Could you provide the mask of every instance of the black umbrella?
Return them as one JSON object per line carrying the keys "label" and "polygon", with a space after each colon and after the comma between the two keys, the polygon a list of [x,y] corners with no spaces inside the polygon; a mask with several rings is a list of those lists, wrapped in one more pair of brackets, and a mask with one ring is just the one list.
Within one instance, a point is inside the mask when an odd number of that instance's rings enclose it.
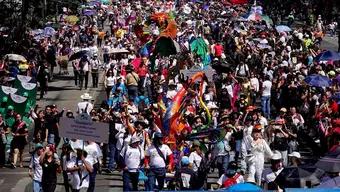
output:
{"label": "black umbrella", "polygon": [[275,183],[281,187],[279,188],[299,188],[304,187],[310,184],[312,186],[314,186],[320,183],[320,178],[324,175],[324,171],[315,167],[308,167],[303,166],[299,167],[290,167],[284,168],[280,174],[279,174],[275,180]]}
{"label": "black umbrella", "polygon": [[91,52],[87,50],[82,50],[80,51],[79,51],[75,53],[72,55],[71,56],[69,59],[69,61],[71,61],[82,58],[84,55],[88,55],[86,56],[91,57]]}

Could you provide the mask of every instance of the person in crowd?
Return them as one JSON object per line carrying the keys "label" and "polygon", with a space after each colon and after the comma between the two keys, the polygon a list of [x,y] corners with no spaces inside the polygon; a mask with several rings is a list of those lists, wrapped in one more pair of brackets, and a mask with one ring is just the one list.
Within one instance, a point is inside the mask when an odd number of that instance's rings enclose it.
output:
{"label": "person in crowd", "polygon": [[12,165],[11,163],[12,168],[16,168],[18,157],[19,159],[19,163],[20,167],[23,167],[23,151],[26,145],[27,145],[27,141],[28,131],[26,123],[23,120],[22,122],[22,118],[20,114],[16,114],[15,118],[15,122],[13,125],[12,132],[13,138],[11,144],[11,149],[13,154],[12,157]]}
{"label": "person in crowd", "polygon": [[[274,151],[270,163],[271,163],[270,172],[267,174],[264,174],[265,188],[269,190],[279,190],[279,187],[275,182],[276,177],[279,175],[284,168],[283,166],[281,153],[278,151]],[[263,172],[265,173],[265,171]]]}
{"label": "person in crowd", "polygon": [[89,173],[89,186],[87,191],[90,192],[91,192],[95,191],[95,187],[96,175],[99,170],[99,169],[101,166],[102,152],[99,145],[95,142],[91,141],[88,141],[87,145],[85,145],[84,150],[88,153],[87,158],[89,162],[90,160],[93,168],[91,173]]}
{"label": "person in crowd", "polygon": [[247,181],[252,182],[256,182],[259,186],[261,183],[262,174],[264,167],[265,154],[266,156],[267,154],[270,158],[273,154],[269,146],[266,141],[262,138],[261,130],[259,129],[253,129],[252,137],[250,145],[250,155],[249,153],[247,159],[249,166],[249,174],[247,180]]}
{"label": "person in crowd", "polygon": [[203,153],[200,148],[200,144],[201,145],[199,141],[197,140],[196,139],[193,143],[192,148],[193,148],[193,152],[190,153],[189,157],[189,161],[193,171],[196,172],[197,172],[201,163],[203,157]]}
{"label": "person in crowd", "polygon": [[71,160],[71,156],[72,157],[74,152],[70,143],[64,143],[62,147],[62,150],[60,158],[61,160],[61,165],[63,177],[63,181],[65,190],[65,192],[69,192],[71,188],[69,181],[67,169],[66,164],[67,166],[67,162]]}
{"label": "person in crowd", "polygon": [[221,176],[225,171],[227,169],[230,158],[230,156],[229,152],[231,151],[231,147],[230,145],[231,139],[233,132],[233,126],[230,124],[226,124],[228,125],[223,125],[225,126],[226,134],[223,140],[217,143],[214,149],[216,151],[214,151],[216,155],[216,164],[218,171],[219,176]]}
{"label": "person in crowd", "polygon": [[267,76],[265,76],[265,80],[262,84],[262,88],[261,105],[263,113],[266,118],[270,119],[271,116],[270,111],[271,105],[270,103],[271,95],[272,81],[271,83],[270,78],[267,74]]}
{"label": "person in crowd", "polygon": [[33,192],[41,192],[42,190],[42,174],[43,172],[42,167],[40,163],[40,157],[43,153],[44,152],[44,148],[42,144],[38,143],[35,145],[35,149],[32,155],[29,166],[29,171],[28,173],[30,177],[33,181]]}
{"label": "person in crowd", "polygon": [[126,83],[125,83],[127,87],[129,98],[133,100],[138,96],[138,84],[140,80],[140,79],[137,73],[134,72],[133,67],[134,66],[128,65],[125,70],[126,70],[127,74],[125,79]]}
{"label": "person in crowd", "polygon": [[89,101],[93,98],[92,97],[89,93],[85,93],[81,95],[81,99],[84,101],[78,103],[77,108],[77,112],[78,114],[85,113],[90,114],[90,112],[91,112],[93,108],[93,104]]}
{"label": "person in crowd", "polygon": [[92,79],[92,84],[93,88],[98,88],[99,71],[99,69],[101,65],[99,58],[98,60],[98,55],[96,52],[93,56],[93,59],[91,61],[91,65],[90,67]]}
{"label": "person in crowd", "polygon": [[238,169],[237,162],[233,161],[231,161],[228,165],[227,170],[226,168],[225,173],[220,176],[217,182],[218,186],[218,188],[227,188],[238,183],[244,183],[245,181],[243,176],[239,173],[238,174]]}
{"label": "person in crowd", "polygon": [[45,121],[47,129],[47,140],[48,144],[53,144],[58,145],[60,141],[59,132],[59,119],[62,115],[63,117],[64,109],[60,112],[59,113],[56,105],[48,105],[50,106],[46,106],[45,113]]}
{"label": "person in crowd", "polygon": [[34,119],[34,137],[35,143],[38,143],[47,142],[47,130],[45,121],[45,117],[44,110],[39,110],[37,114],[37,118]]}
{"label": "person in crowd", "polygon": [[86,191],[88,189],[90,180],[89,177],[89,173],[93,172],[93,167],[90,161],[87,160],[87,152],[82,149],[81,147],[76,145],[74,147],[76,151],[76,156],[72,156],[70,160],[66,162],[66,170],[68,174],[69,183],[72,189],[72,192]]}
{"label": "person in crowd", "polygon": [[0,142],[0,168],[4,167],[6,162],[6,145],[8,141],[7,140],[8,126],[7,126],[5,121],[1,113],[0,116],[0,137],[1,135]]}
{"label": "person in crowd", "polygon": [[131,143],[123,148],[120,153],[123,159],[124,166],[123,171],[123,190],[126,191],[138,191],[139,174],[139,170],[143,162],[144,156],[145,158],[144,151],[140,145],[140,138],[135,136],[131,138]]}
{"label": "person in crowd", "polygon": [[37,81],[39,82],[40,90],[40,99],[42,99],[43,98],[46,93],[47,95],[48,87],[49,71],[45,63],[41,62],[37,70]]}
{"label": "person in crowd", "polygon": [[107,99],[108,98],[110,98],[111,92],[113,87],[116,83],[116,77],[114,75],[112,70],[108,70],[107,73],[107,74],[104,79],[104,85],[106,92]]}
{"label": "person in crowd", "polygon": [[42,191],[49,191],[54,192],[56,188],[57,182],[57,174],[61,172],[60,161],[57,154],[56,153],[55,145],[51,144],[50,144],[45,147],[45,150],[41,155],[39,159],[40,165],[42,168],[42,181],[41,179],[42,187]]}
{"label": "person in crowd", "polygon": [[[287,133],[283,130],[283,126],[285,126],[285,124],[280,123],[282,122],[277,122],[280,124],[274,126],[274,129],[272,147],[273,150],[277,150],[281,153],[284,167],[285,166],[287,166],[288,162],[288,151],[289,147],[288,142],[289,134]],[[285,111],[285,108],[284,109]]]}
{"label": "person in crowd", "polygon": [[[153,135],[153,144],[147,149],[145,157],[145,167],[148,171],[147,176],[148,174],[148,180],[146,188],[146,190],[151,191],[155,190],[155,180],[157,179],[158,186],[158,190],[162,190],[164,185],[166,171],[169,170],[168,171],[172,170],[173,166],[173,157],[171,149],[165,144],[162,142],[163,136],[161,133],[157,132]],[[168,159],[168,164],[167,162]]]}
{"label": "person in crowd", "polygon": [[177,170],[175,174],[176,186],[179,190],[192,190],[192,186],[194,185],[195,180],[197,176],[193,170],[191,169],[189,165],[190,163],[189,157],[185,156],[184,155],[181,159],[181,165],[180,169]]}
{"label": "person in crowd", "polygon": [[89,74],[90,66],[91,65],[87,55],[84,55],[79,61],[78,67],[79,71],[78,70],[79,76],[79,84],[80,90],[82,90],[84,85],[85,90],[87,89],[88,83],[88,78]]}

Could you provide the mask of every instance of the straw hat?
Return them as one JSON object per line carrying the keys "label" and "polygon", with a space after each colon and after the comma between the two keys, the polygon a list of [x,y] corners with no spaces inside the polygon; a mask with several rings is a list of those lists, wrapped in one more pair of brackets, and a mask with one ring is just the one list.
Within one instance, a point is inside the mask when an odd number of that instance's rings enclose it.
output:
{"label": "straw hat", "polygon": [[85,93],[80,96],[81,98],[81,99],[85,100],[89,100],[93,98],[89,93]]}

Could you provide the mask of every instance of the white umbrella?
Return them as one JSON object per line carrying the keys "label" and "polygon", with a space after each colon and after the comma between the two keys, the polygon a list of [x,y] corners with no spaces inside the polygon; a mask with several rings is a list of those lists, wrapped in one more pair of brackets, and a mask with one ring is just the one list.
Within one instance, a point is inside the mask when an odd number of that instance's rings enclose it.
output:
{"label": "white umbrella", "polygon": [[26,58],[24,56],[16,54],[8,54],[4,56],[4,59],[7,59],[11,61],[16,61],[27,62]]}

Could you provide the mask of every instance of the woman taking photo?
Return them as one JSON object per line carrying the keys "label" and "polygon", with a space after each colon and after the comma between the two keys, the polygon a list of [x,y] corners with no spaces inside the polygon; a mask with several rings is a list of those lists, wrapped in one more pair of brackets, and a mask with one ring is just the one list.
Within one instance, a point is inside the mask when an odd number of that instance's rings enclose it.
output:
{"label": "woman taking photo", "polygon": [[42,190],[45,192],[54,192],[56,188],[57,180],[57,173],[61,173],[61,170],[60,161],[55,153],[55,149],[54,145],[50,145],[46,146],[45,150],[40,157],[40,163],[42,167]]}

